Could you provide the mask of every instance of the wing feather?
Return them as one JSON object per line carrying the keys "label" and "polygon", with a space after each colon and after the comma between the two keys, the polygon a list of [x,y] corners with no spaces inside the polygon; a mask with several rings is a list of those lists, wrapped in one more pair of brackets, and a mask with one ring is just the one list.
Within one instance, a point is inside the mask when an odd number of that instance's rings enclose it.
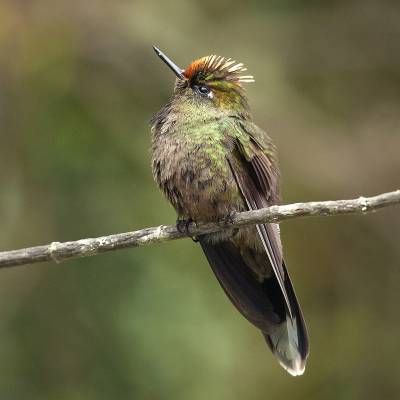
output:
{"label": "wing feather", "polygon": [[[282,266],[282,248],[280,242],[279,233],[275,225],[269,224],[260,224],[256,225],[259,236],[262,242],[274,273],[277,279],[279,286],[284,297],[287,308],[291,317],[292,315],[291,305],[289,299],[285,286],[285,272]],[[240,168],[236,169],[232,161],[228,160],[230,166],[239,188],[248,206],[249,210],[259,209],[268,206],[268,201],[260,192],[256,187],[256,182],[261,186],[263,184],[259,181],[255,182],[248,178],[254,174],[256,178],[258,174],[245,173],[239,173]],[[251,162],[249,163],[244,160],[242,163],[246,169],[252,168]],[[269,191],[265,188],[265,194]]]}

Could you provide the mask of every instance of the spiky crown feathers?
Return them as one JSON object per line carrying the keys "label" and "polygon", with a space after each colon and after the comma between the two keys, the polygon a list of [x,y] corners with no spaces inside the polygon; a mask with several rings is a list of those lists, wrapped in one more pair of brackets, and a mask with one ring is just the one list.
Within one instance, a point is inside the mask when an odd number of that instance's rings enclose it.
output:
{"label": "spiky crown feathers", "polygon": [[183,71],[183,75],[189,80],[196,79],[201,79],[205,81],[212,80],[224,80],[234,82],[240,84],[254,82],[254,79],[252,75],[243,75],[241,74],[247,70],[242,63],[238,63],[230,58],[226,58],[214,55],[210,55],[194,61]]}

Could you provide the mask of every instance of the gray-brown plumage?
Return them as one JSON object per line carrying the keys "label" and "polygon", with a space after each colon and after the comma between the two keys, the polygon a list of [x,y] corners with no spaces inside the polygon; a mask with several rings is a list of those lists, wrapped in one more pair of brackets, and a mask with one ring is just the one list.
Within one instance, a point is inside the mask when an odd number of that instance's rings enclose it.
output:
{"label": "gray-brown plumage", "polygon": [[[253,123],[242,83],[252,81],[252,76],[243,76],[244,66],[218,56],[209,56],[195,61],[183,72],[156,48],[157,54],[171,67],[177,76],[174,93],[170,102],[152,119],[152,163],[154,178],[177,212],[179,219],[200,222],[218,221],[236,212],[260,208],[279,203],[279,175],[275,149],[269,136]],[[198,238],[203,250],[217,278],[228,297],[245,318],[261,330],[268,344],[283,367],[293,375],[299,375],[303,373],[308,352],[308,342],[306,328],[283,258],[278,224],[261,224],[253,227],[236,229]]]}

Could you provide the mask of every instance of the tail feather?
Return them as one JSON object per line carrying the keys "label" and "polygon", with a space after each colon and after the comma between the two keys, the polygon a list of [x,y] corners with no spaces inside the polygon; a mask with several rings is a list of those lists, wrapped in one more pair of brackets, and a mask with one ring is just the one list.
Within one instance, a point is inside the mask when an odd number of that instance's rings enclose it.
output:
{"label": "tail feather", "polygon": [[305,368],[306,358],[302,353],[298,336],[298,328],[296,319],[292,320],[288,318],[280,324],[273,333],[270,334],[263,332],[264,337],[271,350],[277,358],[281,366],[293,376],[303,375]]}
{"label": "tail feather", "polygon": [[236,246],[229,240],[211,244],[206,238],[201,238],[200,243],[212,269],[223,289],[233,304],[247,320],[261,330],[267,343],[277,358],[279,362],[290,374],[295,376],[300,375],[304,372],[306,360],[308,353],[308,341],[306,327],[296,296],[284,263],[281,264],[285,274],[285,287],[289,298],[292,318],[288,310],[277,279],[273,276],[262,281],[257,280]]}
{"label": "tail feather", "polygon": [[293,311],[294,317],[290,318],[287,314],[285,319],[277,328],[273,333],[269,333],[263,332],[265,338],[268,344],[280,363],[291,375],[296,376],[304,374],[306,361],[308,354],[308,340],[306,327],[304,319],[298,302],[284,260],[283,267],[286,277],[285,287],[290,299],[290,304]]}

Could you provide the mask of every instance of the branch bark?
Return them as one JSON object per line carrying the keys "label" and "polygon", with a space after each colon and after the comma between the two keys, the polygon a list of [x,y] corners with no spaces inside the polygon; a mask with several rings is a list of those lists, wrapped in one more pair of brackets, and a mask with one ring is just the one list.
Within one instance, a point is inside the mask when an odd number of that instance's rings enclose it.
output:
{"label": "branch bark", "polygon": [[277,222],[294,218],[310,216],[328,216],[348,214],[363,214],[383,208],[400,204],[400,190],[385,193],[372,197],[360,197],[356,199],[300,203],[278,206],[272,206],[267,208],[239,213],[232,217],[230,221],[198,225],[190,224],[187,235],[178,231],[175,225],[153,227],[130,232],[116,234],[94,238],[89,238],[61,243],[55,242],[45,245],[9,251],[0,252],[0,268],[49,261],[61,262],[69,259],[92,256],[101,253],[127,248],[174,240],[189,236],[198,236],[236,227],[241,227],[261,223]]}

